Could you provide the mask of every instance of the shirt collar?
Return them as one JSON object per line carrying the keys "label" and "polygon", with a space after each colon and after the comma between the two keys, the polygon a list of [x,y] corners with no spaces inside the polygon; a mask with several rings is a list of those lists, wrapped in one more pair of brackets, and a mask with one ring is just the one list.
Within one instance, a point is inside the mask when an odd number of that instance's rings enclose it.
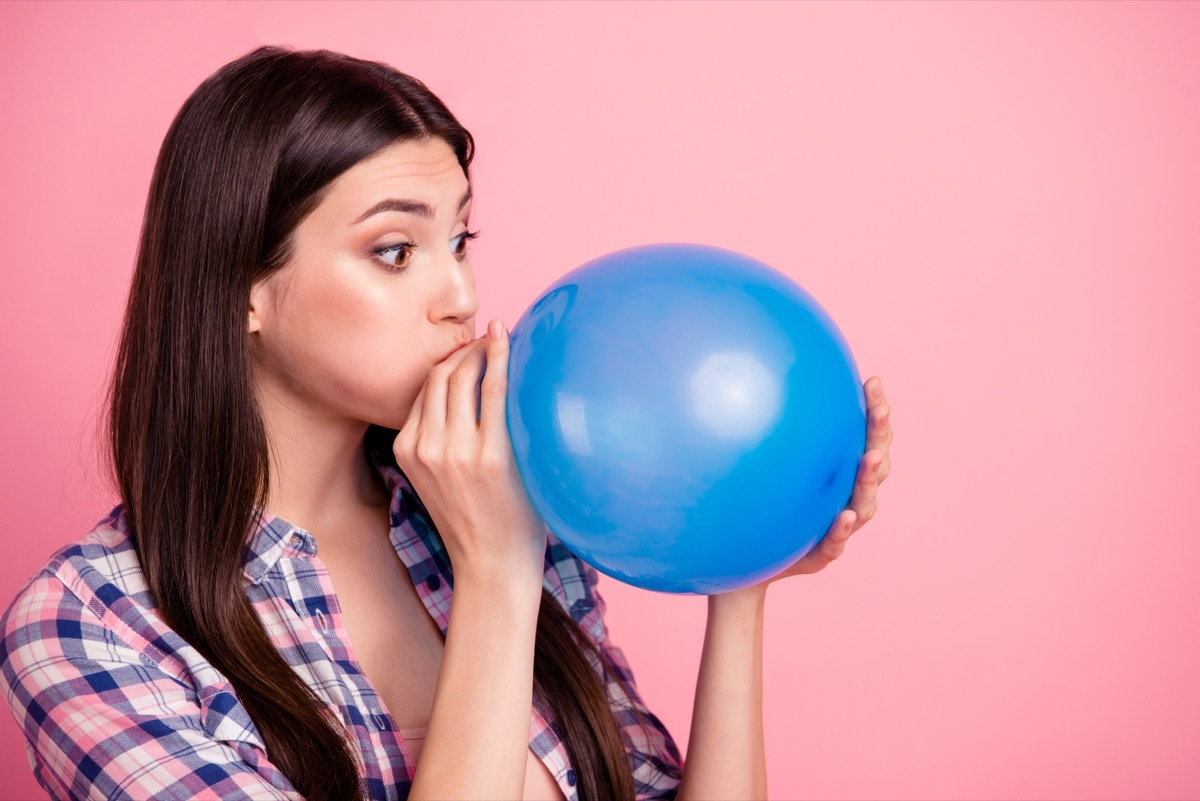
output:
{"label": "shirt collar", "polygon": [[[285,556],[308,558],[317,553],[316,539],[310,532],[259,507],[255,507],[255,531],[248,537],[243,553],[243,576],[252,583],[259,584],[278,561]],[[382,450],[368,439],[364,446],[370,463],[383,479],[390,497],[390,523],[392,527],[398,526],[412,512],[413,506],[409,500],[415,499],[415,493],[407,479]]]}

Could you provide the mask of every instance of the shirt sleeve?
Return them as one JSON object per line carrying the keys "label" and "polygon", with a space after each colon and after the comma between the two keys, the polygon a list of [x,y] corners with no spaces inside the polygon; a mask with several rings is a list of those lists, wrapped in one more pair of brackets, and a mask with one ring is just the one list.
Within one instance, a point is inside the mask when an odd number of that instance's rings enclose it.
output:
{"label": "shirt sleeve", "polygon": [[236,698],[229,692],[203,692],[158,667],[155,662],[124,642],[56,576],[43,573],[29,581],[0,621],[0,680],[8,706],[25,735],[35,778],[53,799],[265,799],[269,801],[304,801],[280,770],[269,762],[257,734],[221,724]]}
{"label": "shirt sleeve", "polygon": [[607,606],[598,589],[599,574],[597,569],[575,558],[589,591],[591,610],[583,614],[580,624],[599,646],[610,667],[629,686],[629,695],[612,678],[608,679],[608,693],[614,700],[613,709],[630,757],[637,801],[652,799],[675,799],[682,776],[683,762],[678,748],[664,723],[648,709],[638,690],[632,669],[623,651],[611,639],[604,618]]}

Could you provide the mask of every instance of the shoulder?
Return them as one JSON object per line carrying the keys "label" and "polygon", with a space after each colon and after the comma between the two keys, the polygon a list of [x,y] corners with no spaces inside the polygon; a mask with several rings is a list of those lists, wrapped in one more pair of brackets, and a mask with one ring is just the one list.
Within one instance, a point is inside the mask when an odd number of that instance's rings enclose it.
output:
{"label": "shoulder", "polygon": [[543,584],[576,622],[598,643],[604,640],[607,634],[603,618],[606,609],[606,605],[598,590],[599,572],[573,553],[547,527],[547,546]]}
{"label": "shoulder", "polygon": [[47,559],[18,590],[0,620],[0,629],[7,631],[15,620],[49,616],[64,597],[73,595],[87,606],[109,606],[121,596],[127,596],[139,603],[149,605],[148,590],[136,551],[126,529],[122,505],[118,505],[83,536],[58,548]]}
{"label": "shoulder", "polygon": [[299,798],[298,794],[284,792],[286,778],[262,756],[266,746],[228,680],[162,620],[157,609],[146,603],[145,582],[136,553],[118,516],[109,516],[88,534],[58,549],[18,592],[0,619],[0,689],[18,727],[25,735],[30,765],[38,781],[54,798],[119,797],[123,798],[194,797],[196,792],[222,790],[221,798]]}
{"label": "shoulder", "polygon": [[56,549],[19,589],[0,617],[0,662],[8,688],[36,666],[52,661],[55,655],[83,654],[98,648],[108,649],[124,642],[133,631],[146,628],[142,623],[151,603],[138,557],[123,523],[121,505],[117,506],[85,535]]}

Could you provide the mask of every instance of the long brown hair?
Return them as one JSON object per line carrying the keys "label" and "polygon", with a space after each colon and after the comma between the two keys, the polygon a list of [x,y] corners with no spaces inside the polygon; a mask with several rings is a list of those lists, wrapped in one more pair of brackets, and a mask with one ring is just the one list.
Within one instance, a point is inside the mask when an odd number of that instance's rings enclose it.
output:
{"label": "long brown hair", "polygon": [[[310,801],[358,799],[366,789],[342,724],[273,647],[241,584],[243,549],[266,503],[269,484],[268,440],[252,388],[246,317],[251,285],[289,261],[294,228],[319,204],[330,182],[357,162],[396,142],[439,137],[452,147],[467,177],[475,146],[471,135],[423,83],[386,65],[325,50],[303,51],[265,45],[220,68],[188,97],[168,129],[154,168],[109,396],[106,434],[116,482],[152,597],[165,621],[229,678],[265,742],[270,759]],[[552,711],[574,764],[581,800],[634,798],[630,763],[601,676],[617,676],[577,623],[544,588],[536,632],[534,692]],[[367,437],[390,444],[398,432],[371,425]]]}

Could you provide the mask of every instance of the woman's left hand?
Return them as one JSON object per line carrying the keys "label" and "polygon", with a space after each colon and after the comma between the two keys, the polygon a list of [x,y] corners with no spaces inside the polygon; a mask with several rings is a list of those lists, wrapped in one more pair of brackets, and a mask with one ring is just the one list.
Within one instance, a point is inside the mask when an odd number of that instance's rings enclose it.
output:
{"label": "woman's left hand", "polygon": [[859,466],[850,504],[838,514],[828,532],[807,554],[778,574],[744,590],[764,590],[771,582],[794,575],[816,573],[841,555],[850,536],[875,515],[877,508],[877,489],[890,472],[891,466],[889,451],[893,436],[889,418],[890,412],[880,377],[873,376],[863,384],[868,406],[868,427],[866,450]]}

